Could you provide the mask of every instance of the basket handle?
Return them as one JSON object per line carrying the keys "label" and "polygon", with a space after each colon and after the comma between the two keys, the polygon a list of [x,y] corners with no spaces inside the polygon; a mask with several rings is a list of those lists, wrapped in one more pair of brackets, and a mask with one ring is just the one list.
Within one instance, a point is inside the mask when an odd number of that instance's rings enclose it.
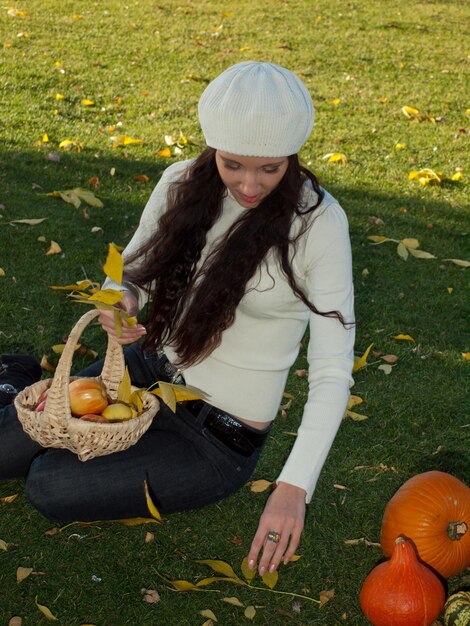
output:
{"label": "basket handle", "polygon": [[[99,314],[99,309],[92,309],[84,314],[77,322],[69,335],[64,349],[61,355],[48,393],[44,410],[44,417],[55,421],[68,418],[71,414],[69,392],[70,374],[74,352],[79,339],[86,326]],[[122,347],[113,337],[108,334],[108,344],[103,366],[101,378],[110,393],[116,392],[125,372],[125,361]]]}

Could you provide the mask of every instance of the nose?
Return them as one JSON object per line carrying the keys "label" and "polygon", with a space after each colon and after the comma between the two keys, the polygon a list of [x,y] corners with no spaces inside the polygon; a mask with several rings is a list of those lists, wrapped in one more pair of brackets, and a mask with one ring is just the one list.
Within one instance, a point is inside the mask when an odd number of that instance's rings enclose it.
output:
{"label": "nose", "polygon": [[240,190],[244,195],[249,196],[255,196],[258,194],[259,188],[257,173],[253,172],[245,171],[240,183]]}

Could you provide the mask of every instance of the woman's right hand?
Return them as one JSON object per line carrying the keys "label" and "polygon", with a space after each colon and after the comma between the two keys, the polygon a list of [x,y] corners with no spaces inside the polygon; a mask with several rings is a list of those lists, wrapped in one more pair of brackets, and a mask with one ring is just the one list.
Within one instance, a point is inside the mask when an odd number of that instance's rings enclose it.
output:
{"label": "woman's right hand", "polygon": [[[140,324],[133,326],[129,326],[125,320],[122,321],[122,334],[118,337],[116,332],[115,315],[114,311],[109,311],[101,310],[98,318],[104,330],[120,344],[123,345],[135,342],[147,333],[144,326]],[[117,306],[127,312],[129,316],[136,316],[138,312],[138,302],[134,295],[129,291],[123,291],[123,297]]]}

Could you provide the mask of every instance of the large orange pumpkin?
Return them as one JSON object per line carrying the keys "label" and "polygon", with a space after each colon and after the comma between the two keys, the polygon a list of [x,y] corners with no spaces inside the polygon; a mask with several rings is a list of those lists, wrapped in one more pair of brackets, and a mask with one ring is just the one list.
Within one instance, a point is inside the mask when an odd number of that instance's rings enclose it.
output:
{"label": "large orange pumpkin", "polygon": [[422,561],[432,567],[443,577],[447,578],[460,572],[470,565],[470,488],[452,475],[438,471],[430,471],[412,477],[400,487],[385,508],[381,530],[381,544],[386,557],[391,555],[397,537],[401,535],[412,540]]}

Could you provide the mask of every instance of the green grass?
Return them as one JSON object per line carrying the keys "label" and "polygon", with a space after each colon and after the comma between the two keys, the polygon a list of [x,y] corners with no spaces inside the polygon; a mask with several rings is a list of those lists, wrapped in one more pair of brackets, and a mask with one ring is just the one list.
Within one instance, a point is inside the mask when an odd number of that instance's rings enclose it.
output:
{"label": "green grass", "polygon": [[[354,392],[366,401],[357,410],[369,417],[363,422],[345,420],[332,448],[308,512],[298,562],[282,569],[276,589],[318,597],[320,590],[336,589],[334,598],[321,609],[305,601],[299,613],[293,611],[291,597],[219,584],[220,593],[180,594],[169,591],[155,572],[192,581],[211,572],[192,562],[197,558],[221,558],[237,567],[246,554],[267,496],[244,489],[230,498],[203,511],[173,515],[155,530],[155,543],[144,544],[147,527],[71,527],[52,537],[44,534],[52,525],[27,504],[21,481],[0,484],[0,497],[20,493],[12,504],[0,504],[0,536],[10,547],[0,553],[0,624],[19,614],[27,625],[47,623],[34,605],[35,596],[68,626],[90,623],[100,626],[193,626],[205,622],[199,611],[210,607],[223,625],[248,623],[241,609],[222,603],[222,597],[236,595],[246,604],[260,605],[253,624],[365,625],[357,599],[364,576],[382,557],[377,547],[344,545],[346,540],[363,537],[377,543],[384,506],[400,484],[416,473],[436,468],[469,480],[469,365],[461,356],[470,350],[468,271],[441,259],[469,259],[468,183],[424,187],[408,181],[408,172],[428,167],[450,176],[460,167],[468,179],[468,102],[463,100],[469,72],[464,40],[469,14],[466,2],[410,2],[321,0],[229,1],[140,0],[97,2],[30,0],[15,6],[29,15],[13,17],[0,8],[0,47],[0,63],[0,269],[0,352],[32,352],[38,359],[67,334],[83,309],[47,287],[88,277],[100,282],[107,242],[127,243],[152,188],[170,161],[156,156],[166,136],[182,132],[203,144],[197,121],[197,101],[207,81],[235,62],[249,59],[274,61],[297,72],[311,89],[316,109],[316,127],[301,155],[348,212],[353,246],[357,319],[357,353],[361,355],[370,343],[380,352],[400,357],[390,376],[377,369],[380,359],[370,356],[368,367],[356,374]],[[255,476],[275,480],[293,442],[285,433],[298,427],[307,381],[292,374],[286,387],[295,397],[285,419],[279,418]],[[46,193],[78,186],[87,188],[90,177],[99,177],[104,209],[89,208],[89,216]],[[414,236],[437,260],[400,259],[392,242],[373,247],[367,237],[378,234],[397,239]],[[120,133],[144,140],[145,144],[113,149],[109,138]],[[442,121],[408,121],[400,110],[406,104]],[[103,353],[105,339],[97,328],[87,330],[83,342]],[[143,603],[140,588],[158,589],[162,600],[157,606]],[[83,142],[83,152],[63,152],[57,146],[64,138]],[[349,158],[345,165],[328,164],[322,157],[337,150]],[[37,574],[16,585],[16,567],[32,567]],[[10,225],[11,220],[47,217],[39,226]],[[60,243],[62,254],[45,256],[51,239]],[[450,591],[469,583],[463,575],[449,580]],[[398,332],[413,335],[414,344],[392,339]],[[190,144],[179,158],[195,156],[200,148]],[[61,152],[59,164],[46,159],[50,152]],[[307,366],[303,350],[293,370]],[[133,180],[140,173],[150,177],[148,185]],[[95,101],[94,108],[80,105],[83,97]],[[368,216],[380,217],[385,225],[373,225]],[[372,469],[383,463],[390,471]],[[50,143],[40,144],[46,132]],[[106,127],[121,124],[111,133]]]}

